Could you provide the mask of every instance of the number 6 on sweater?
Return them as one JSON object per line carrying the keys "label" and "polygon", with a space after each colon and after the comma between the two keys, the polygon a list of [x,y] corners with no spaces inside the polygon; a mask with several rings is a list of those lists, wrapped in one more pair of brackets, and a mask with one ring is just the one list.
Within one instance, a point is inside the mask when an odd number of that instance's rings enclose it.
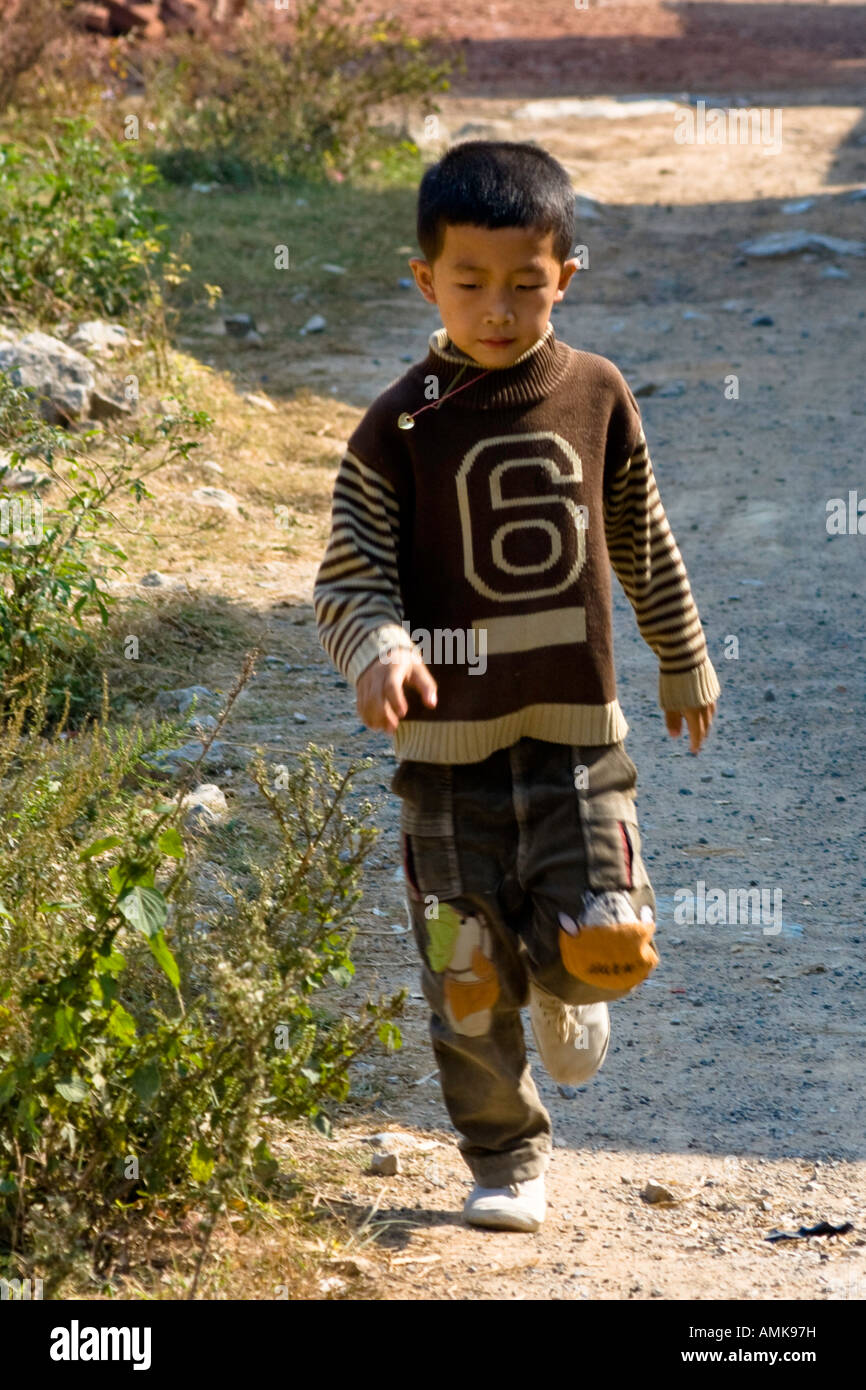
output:
{"label": "number 6 on sweater", "polygon": [[[588,508],[575,500],[575,491],[583,476],[580,457],[568,442],[551,430],[518,435],[512,434],[483,439],[468,452],[456,476],[466,578],[484,598],[502,602],[532,600],[562,592],[574,584],[585,565]],[[515,650],[562,640],[586,641],[585,609],[578,606],[532,612],[530,640],[526,615],[491,617],[478,622],[487,629],[488,652]]]}

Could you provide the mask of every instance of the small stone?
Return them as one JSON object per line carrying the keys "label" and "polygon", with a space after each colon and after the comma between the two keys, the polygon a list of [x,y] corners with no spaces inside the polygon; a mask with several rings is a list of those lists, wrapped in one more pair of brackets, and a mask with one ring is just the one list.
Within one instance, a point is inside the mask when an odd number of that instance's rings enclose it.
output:
{"label": "small stone", "polygon": [[400,1170],[399,1156],[392,1152],[372,1153],[370,1163],[370,1173],[379,1176],[393,1176],[398,1174]]}
{"label": "small stone", "polygon": [[215,784],[205,783],[198,786],[183,797],[181,804],[186,812],[185,823],[190,828],[219,824],[224,818],[228,809],[225,796],[220,787]]}
{"label": "small stone", "polygon": [[764,314],[753,317],[751,321],[752,326],[774,326],[774,319],[769,314]]}
{"label": "small stone", "polygon": [[244,338],[250,333],[256,331],[256,325],[253,316],[243,313],[224,316],[223,321],[227,335],[237,338]]}
{"label": "small stone", "polygon": [[257,393],[248,393],[243,396],[247,403],[257,408],[265,410],[272,413],[276,413],[277,407],[266,397]]}
{"label": "small stone", "polygon": [[335,1276],[324,1278],[319,1281],[319,1289],[324,1294],[341,1292],[346,1286],[344,1280]]}
{"label": "small stone", "polygon": [[293,718],[296,723],[304,723],[308,722],[307,716],[300,712],[296,711],[293,714]]}
{"label": "small stone", "polygon": [[205,486],[194,490],[190,499],[198,505],[218,508],[234,516],[239,516],[239,505],[237,499],[231,494],[223,489],[212,486]]}
{"label": "small stone", "polygon": [[224,812],[228,810],[225,796],[220,787],[212,783],[204,783],[198,785],[194,790],[186,794],[182,799],[182,807],[188,807],[200,805],[209,807],[213,810]]}
{"label": "small stone", "polygon": [[210,472],[222,475],[224,471],[220,464],[213,460],[202,460],[198,462],[200,467],[209,471]]}
{"label": "small stone", "polygon": [[677,1200],[676,1194],[668,1187],[654,1180],[650,1179],[640,1193],[641,1199],[650,1204],[657,1204],[673,1202]]}
{"label": "small stone", "polygon": [[308,319],[304,326],[299,330],[302,336],[307,334],[324,330],[327,326],[325,318],[321,315],[317,314]]}
{"label": "small stone", "polygon": [[141,586],[150,587],[166,587],[171,585],[173,579],[162,572],[156,571],[146,573],[139,581]]}

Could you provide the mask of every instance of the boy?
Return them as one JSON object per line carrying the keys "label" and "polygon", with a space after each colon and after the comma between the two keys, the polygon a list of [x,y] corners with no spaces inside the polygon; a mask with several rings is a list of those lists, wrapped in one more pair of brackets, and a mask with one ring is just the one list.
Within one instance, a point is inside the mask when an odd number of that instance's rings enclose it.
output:
{"label": "boy", "polygon": [[444,1098],[476,1183],[463,1208],[468,1224],[511,1230],[537,1231],[545,1215],[544,1176],[551,1149],[551,1124],[528,1070],[520,1010],[528,1001],[539,1054],[552,1078],[564,1085],[582,1084],[602,1066],[610,1037],[608,1004],[638,986],[659,961],[654,942],[655,896],[642,860],[635,806],[637,770],[623,746],[628,727],[616,697],[610,610],[611,563],[633,607],[641,634],[660,660],[659,701],[674,737],[686,721],[694,754],[706,736],[720,691],[683,564],[659,498],[635,397],[612,361],[558,342],[548,317],[573,275],[574,193],[563,166],[534,144],[471,141],[454,146],[422,176],[416,229],[423,256],[409,261],[421,294],[439,308],[444,326],[430,335],[428,354],[376,398],[348,441],[335,484],[330,541],[316,577],[314,601],[320,640],[337,668],[356,686],[357,708],[366,727],[391,733],[399,760],[390,788],[401,797],[401,842],[408,903]]}

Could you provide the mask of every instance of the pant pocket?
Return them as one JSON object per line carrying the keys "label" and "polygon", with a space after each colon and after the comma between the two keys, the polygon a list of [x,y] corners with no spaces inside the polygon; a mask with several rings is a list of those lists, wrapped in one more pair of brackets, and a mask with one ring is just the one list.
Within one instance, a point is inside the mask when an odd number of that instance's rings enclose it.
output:
{"label": "pant pocket", "polygon": [[403,865],[409,891],[415,897],[430,895],[445,899],[456,897],[462,893],[463,886],[455,837],[453,806],[453,771],[450,765],[405,762],[400,764],[391,781],[391,789],[401,797],[400,825]]}
{"label": "pant pocket", "polygon": [[574,754],[586,771],[585,778],[574,780],[586,857],[587,886],[594,892],[625,890],[629,892],[649,888],[650,880],[642,857],[642,845],[635,803],[637,769],[620,742],[601,749],[575,749]]}
{"label": "pant pocket", "polygon": [[409,893],[416,898],[433,896],[446,900],[459,896],[464,892],[456,846],[453,836],[442,834],[433,835],[415,834],[401,826],[401,841],[404,872]]}

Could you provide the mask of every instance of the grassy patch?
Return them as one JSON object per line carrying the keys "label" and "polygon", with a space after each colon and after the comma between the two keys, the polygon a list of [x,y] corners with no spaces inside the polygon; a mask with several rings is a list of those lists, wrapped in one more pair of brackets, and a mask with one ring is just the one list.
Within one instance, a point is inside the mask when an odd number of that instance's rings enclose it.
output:
{"label": "grassy patch", "polygon": [[[209,327],[216,317],[206,306],[203,286],[208,283],[222,287],[224,313],[248,312],[271,325],[273,342],[294,346],[300,355],[306,345],[296,335],[312,312],[348,314],[363,318],[381,295],[397,291],[397,279],[408,276],[407,258],[415,252],[415,204],[417,188],[424,166],[419,150],[414,154],[399,183],[371,179],[366,186],[298,183],[283,188],[238,191],[216,187],[208,193],[162,185],[152,196],[177,241],[182,241],[193,274],[174,299],[181,312],[181,332]],[[323,269],[327,263],[341,266],[344,275]]]}

